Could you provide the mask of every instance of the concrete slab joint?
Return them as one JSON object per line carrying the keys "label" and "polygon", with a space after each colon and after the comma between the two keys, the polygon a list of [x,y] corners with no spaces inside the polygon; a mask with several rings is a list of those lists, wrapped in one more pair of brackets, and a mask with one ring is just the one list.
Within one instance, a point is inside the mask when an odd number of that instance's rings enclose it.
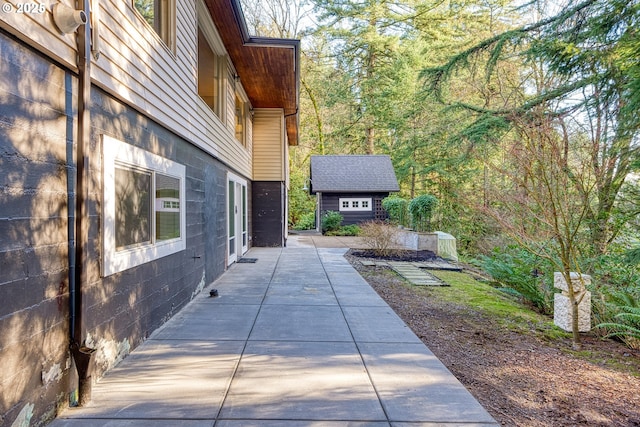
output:
{"label": "concrete slab joint", "polygon": [[[345,249],[306,247],[299,245],[289,248],[251,248],[247,255],[259,259],[255,264],[236,263],[137,348],[95,386],[92,405],[64,412],[49,427],[147,426],[160,427],[231,427],[358,426],[383,427],[406,425],[499,426],[489,414],[344,258]],[[217,299],[207,296],[212,287],[220,291]]]}

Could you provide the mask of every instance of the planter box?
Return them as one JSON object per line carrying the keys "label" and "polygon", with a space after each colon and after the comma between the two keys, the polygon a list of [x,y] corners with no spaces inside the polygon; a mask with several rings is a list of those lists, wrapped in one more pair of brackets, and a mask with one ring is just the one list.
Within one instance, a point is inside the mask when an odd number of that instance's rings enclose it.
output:
{"label": "planter box", "polygon": [[449,234],[443,232],[421,233],[408,230],[400,229],[397,234],[397,243],[403,247],[411,250],[420,251],[426,250],[432,252],[438,256],[455,261],[458,261],[455,238]]}

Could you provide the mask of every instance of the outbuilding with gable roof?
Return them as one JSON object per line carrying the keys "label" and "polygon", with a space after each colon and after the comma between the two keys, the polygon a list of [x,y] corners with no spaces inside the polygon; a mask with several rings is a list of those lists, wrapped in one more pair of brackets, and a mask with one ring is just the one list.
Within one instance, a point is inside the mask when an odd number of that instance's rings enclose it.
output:
{"label": "outbuilding with gable roof", "polygon": [[383,220],[387,218],[387,214],[382,205],[382,200],[392,192],[399,192],[399,186],[391,160],[388,155],[317,155],[311,157],[310,186],[310,193],[317,195],[316,227],[320,229],[320,219],[327,211],[338,211],[343,217],[343,225],[358,224],[372,220]]}

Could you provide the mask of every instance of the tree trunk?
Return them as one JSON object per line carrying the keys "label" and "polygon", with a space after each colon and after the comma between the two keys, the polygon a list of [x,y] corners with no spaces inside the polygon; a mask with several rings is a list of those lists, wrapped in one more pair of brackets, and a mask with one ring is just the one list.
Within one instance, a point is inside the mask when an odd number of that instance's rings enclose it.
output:
{"label": "tree trunk", "polygon": [[367,154],[371,155],[375,154],[375,145],[374,147],[375,139],[375,129],[372,127],[367,127],[366,132]]}

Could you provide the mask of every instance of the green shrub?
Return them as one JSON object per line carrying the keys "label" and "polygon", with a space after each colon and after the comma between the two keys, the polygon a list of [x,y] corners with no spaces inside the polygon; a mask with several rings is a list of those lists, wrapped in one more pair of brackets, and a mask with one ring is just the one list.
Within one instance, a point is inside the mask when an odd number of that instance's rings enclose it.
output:
{"label": "green shrub", "polygon": [[339,212],[333,211],[328,211],[323,215],[321,223],[323,235],[329,232],[333,232],[337,231],[340,227],[343,220],[343,216]]}
{"label": "green shrub", "polygon": [[360,231],[360,227],[356,225],[352,224],[351,225],[347,225],[339,227],[337,230],[329,231],[326,232],[325,235],[334,236],[355,236],[359,235]]}
{"label": "green shrub", "polygon": [[343,234],[340,235],[347,236],[355,236],[359,235],[360,231],[360,227],[358,225],[352,224],[341,227],[339,231]]}
{"label": "green shrub", "polygon": [[310,230],[316,228],[315,212],[311,212],[302,215],[296,223],[293,228],[296,230]]}
{"label": "green shrub", "polygon": [[476,263],[492,276],[493,280],[502,286],[512,289],[539,311],[544,314],[552,313],[554,291],[552,282],[553,268],[549,263],[544,261],[519,246],[509,246],[504,249],[497,248],[488,256],[481,256]]}
{"label": "green shrub", "polygon": [[611,291],[603,295],[604,305],[600,304],[595,304],[595,309],[596,318],[599,322],[596,326],[597,329],[604,332],[606,337],[611,337],[618,338],[628,346],[632,348],[640,348],[640,297],[632,290],[626,290],[622,291]]}
{"label": "green shrub", "polygon": [[390,196],[382,199],[382,206],[388,214],[391,222],[398,225],[404,226],[408,226],[408,220],[407,222],[408,212],[408,202],[407,200],[397,196]]}
{"label": "green shrub", "polygon": [[430,195],[421,195],[411,200],[408,205],[408,209],[411,215],[412,223],[413,228],[417,231],[431,231],[431,220],[436,207],[438,203],[437,197]]}
{"label": "green shrub", "polygon": [[624,289],[630,286],[635,287],[640,289],[640,265],[629,262],[628,254],[612,252],[595,258],[586,259],[583,263],[584,265],[584,270],[588,270],[593,277],[597,286],[605,288],[613,287],[617,289]]}

